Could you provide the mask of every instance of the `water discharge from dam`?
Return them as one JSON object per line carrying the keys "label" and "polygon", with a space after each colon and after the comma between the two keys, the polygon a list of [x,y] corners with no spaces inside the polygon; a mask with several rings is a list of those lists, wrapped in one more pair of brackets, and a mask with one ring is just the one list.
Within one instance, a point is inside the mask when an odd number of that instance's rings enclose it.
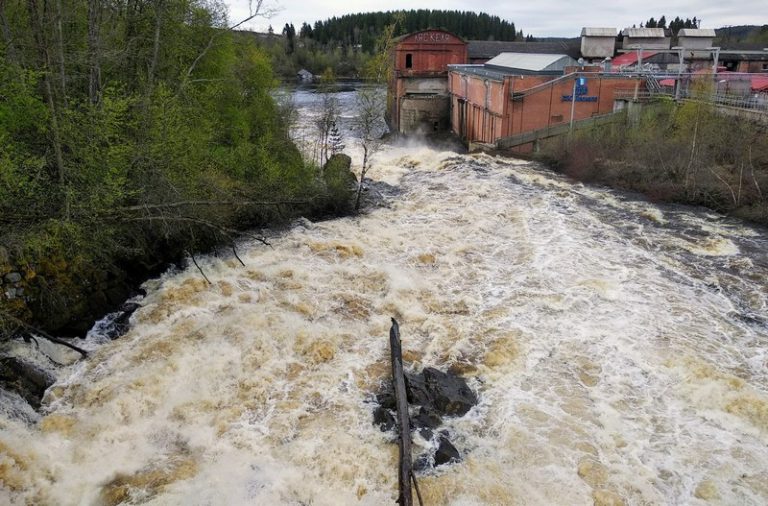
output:
{"label": "water discharge from dam", "polygon": [[[701,211],[657,206],[623,194],[571,183],[530,162],[412,147],[387,147],[377,154],[372,175],[387,204],[364,215],[314,223],[303,221],[271,238],[272,248],[256,242],[240,245],[245,267],[230,257],[197,259],[212,284],[208,285],[194,267],[150,281],[129,333],[114,342],[101,342],[96,331],[87,342],[93,356],[70,367],[47,393],[43,415],[6,408],[14,399],[6,397],[0,419],[0,502],[15,504],[212,504],[375,505],[395,503],[397,446],[372,423],[370,396],[389,373],[388,329],[391,315],[400,321],[406,363],[462,372],[481,400],[466,416],[446,421],[463,461],[421,475],[419,484],[427,505],[536,504],[767,504],[768,496],[768,239],[766,232]],[[17,354],[31,353],[29,345],[18,344]]]}

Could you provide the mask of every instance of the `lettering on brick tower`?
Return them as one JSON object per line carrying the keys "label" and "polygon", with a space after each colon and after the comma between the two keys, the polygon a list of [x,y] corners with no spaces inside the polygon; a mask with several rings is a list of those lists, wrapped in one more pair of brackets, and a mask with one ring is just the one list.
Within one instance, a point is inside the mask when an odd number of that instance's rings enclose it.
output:
{"label": "lettering on brick tower", "polygon": [[451,36],[449,34],[442,32],[422,32],[414,35],[414,40],[418,42],[447,42],[451,40]]}

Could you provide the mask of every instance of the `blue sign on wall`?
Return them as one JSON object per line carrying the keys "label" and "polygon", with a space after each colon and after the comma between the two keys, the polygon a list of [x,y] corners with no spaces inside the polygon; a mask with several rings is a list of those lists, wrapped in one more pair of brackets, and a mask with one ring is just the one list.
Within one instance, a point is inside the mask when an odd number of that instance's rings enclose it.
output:
{"label": "blue sign on wall", "polygon": [[583,77],[580,77],[576,79],[574,88],[575,92],[575,100],[573,95],[562,95],[561,101],[592,102],[598,102],[598,96],[588,96],[587,78]]}

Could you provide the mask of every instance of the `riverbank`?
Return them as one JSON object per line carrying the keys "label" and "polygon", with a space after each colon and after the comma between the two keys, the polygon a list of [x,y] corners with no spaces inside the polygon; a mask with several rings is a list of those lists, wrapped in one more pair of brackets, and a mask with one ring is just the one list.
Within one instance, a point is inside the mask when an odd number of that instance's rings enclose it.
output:
{"label": "riverbank", "polygon": [[576,132],[570,140],[566,136],[546,142],[535,158],[557,171],[582,182],[604,184],[617,189],[642,193],[653,201],[705,206],[721,213],[763,225],[768,224],[768,127],[738,118],[719,114],[707,104],[662,102],[647,107],[627,124],[612,124]]}

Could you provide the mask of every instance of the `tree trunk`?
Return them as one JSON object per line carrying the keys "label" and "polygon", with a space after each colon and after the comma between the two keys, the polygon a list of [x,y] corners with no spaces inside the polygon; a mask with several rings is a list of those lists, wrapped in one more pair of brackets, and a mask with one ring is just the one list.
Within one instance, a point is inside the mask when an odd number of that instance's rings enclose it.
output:
{"label": "tree trunk", "polygon": [[355,211],[359,211],[360,206],[361,202],[361,195],[363,188],[364,179],[368,168],[368,148],[367,144],[363,143],[363,147],[364,153],[363,162],[360,179],[356,196]]}
{"label": "tree trunk", "polygon": [[58,109],[51,80],[51,66],[50,50],[43,28],[43,22],[41,18],[46,13],[40,13],[38,7],[37,0],[29,0],[27,5],[30,17],[31,28],[40,54],[43,73],[43,90],[45,100],[49,109],[50,124],[57,176],[64,202],[64,218],[69,220],[70,212],[70,205],[68,193],[66,186],[67,180],[61,144],[61,137],[58,119]]}
{"label": "tree trunk", "polygon": [[62,9],[61,0],[56,0],[55,6],[56,6],[55,20],[56,30],[56,41],[58,57],[59,76],[61,91],[61,98],[62,102],[66,107],[67,99],[67,93],[66,78],[65,63],[64,40],[62,28]]}
{"label": "tree trunk", "polygon": [[160,44],[162,20],[164,4],[164,0],[158,0],[155,2],[156,14],[155,30],[154,32],[152,57],[149,65],[147,79],[147,86],[145,92],[146,101],[146,106],[149,107],[149,100],[152,94],[153,90],[155,73],[159,57]]}
{"label": "tree trunk", "polygon": [[400,506],[412,506],[411,479],[412,475],[411,462],[411,445],[410,424],[407,399],[403,369],[399,326],[396,320],[392,317],[392,326],[390,330],[390,341],[392,372],[400,434],[399,457],[399,491],[398,502]]}
{"label": "tree trunk", "polygon": [[6,0],[0,0],[0,28],[3,34],[3,38],[5,42],[7,58],[12,62],[18,64],[22,63],[19,59],[13,39],[9,24],[5,15],[5,8]]}
{"label": "tree trunk", "polygon": [[89,98],[91,103],[95,105],[100,102],[101,88],[100,45],[101,0],[88,0],[88,41],[89,63]]}

